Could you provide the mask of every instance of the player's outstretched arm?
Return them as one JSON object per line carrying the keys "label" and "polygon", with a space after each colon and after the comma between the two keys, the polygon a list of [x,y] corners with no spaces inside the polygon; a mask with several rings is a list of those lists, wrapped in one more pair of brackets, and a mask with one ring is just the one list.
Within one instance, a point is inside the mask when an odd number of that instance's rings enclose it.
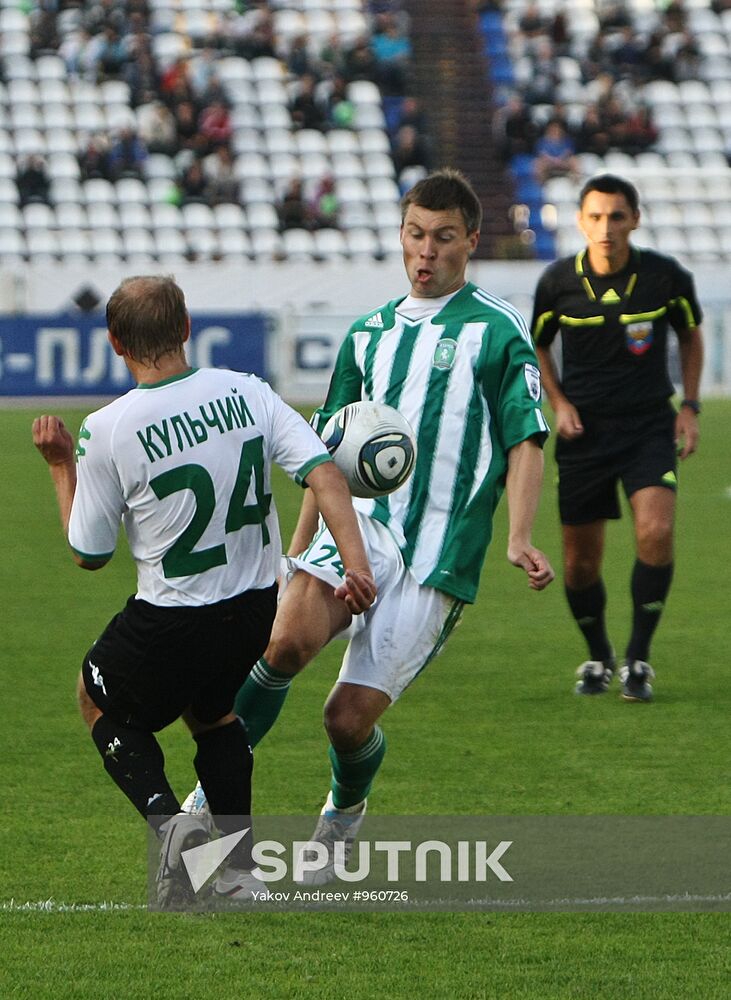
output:
{"label": "player's outstretched arm", "polygon": [[546,555],[531,543],[531,532],[538,506],[543,476],[543,453],[539,445],[532,439],[527,439],[512,448],[509,453],[506,486],[509,515],[508,561],[526,572],[531,589],[541,590],[548,586],[554,578],[555,574]]}
{"label": "player's outstretched arm", "polygon": [[343,600],[352,614],[359,614],[367,610],[375,602],[376,588],[353,506],[350,492],[345,479],[333,463],[329,462],[316,466],[305,479],[313,494],[313,498],[334,538],[345,569],[345,580],[335,591],[335,596]]}
{"label": "player's outstretched arm", "polygon": [[[61,419],[51,415],[42,415],[34,420],[32,427],[33,442],[47,463],[55,489],[61,521],[65,537],[67,537],[70,517],[77,481],[74,453],[75,447],[73,438]],[[77,564],[83,568],[93,570],[101,568],[107,560],[90,562],[72,552],[72,556]]]}

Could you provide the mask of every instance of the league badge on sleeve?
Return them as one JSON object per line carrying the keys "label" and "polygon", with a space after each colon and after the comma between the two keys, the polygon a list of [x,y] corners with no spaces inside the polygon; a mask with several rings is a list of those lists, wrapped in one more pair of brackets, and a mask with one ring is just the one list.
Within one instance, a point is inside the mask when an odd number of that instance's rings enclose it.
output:
{"label": "league badge on sleeve", "polygon": [[541,397],[541,379],[539,370],[534,364],[526,363],[524,367],[524,373],[529,393],[532,399],[539,403]]}

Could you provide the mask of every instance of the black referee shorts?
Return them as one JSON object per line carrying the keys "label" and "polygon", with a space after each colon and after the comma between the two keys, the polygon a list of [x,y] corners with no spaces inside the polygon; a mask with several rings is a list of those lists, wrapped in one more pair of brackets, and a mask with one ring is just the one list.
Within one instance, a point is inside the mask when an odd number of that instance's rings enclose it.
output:
{"label": "black referee shorts", "polygon": [[87,693],[101,711],[120,723],[148,731],[158,731],[178,719],[188,707],[201,723],[213,723],[231,711],[236,693],[267,646],[277,606],[277,586],[261,590],[252,590],[212,605],[197,607],[162,607],[131,597],[122,611],[114,617],[82,662],[82,674]]}
{"label": "black referee shorts", "polygon": [[616,416],[581,415],[584,434],[570,442],[560,437],[556,442],[556,457],[559,473],[559,508],[561,524],[578,525],[605,519],[617,519],[622,517],[617,487],[620,482],[628,499],[641,488],[660,486],[673,490],[677,487],[677,458],[675,440],[675,412],[669,403],[663,403],[652,413]]}

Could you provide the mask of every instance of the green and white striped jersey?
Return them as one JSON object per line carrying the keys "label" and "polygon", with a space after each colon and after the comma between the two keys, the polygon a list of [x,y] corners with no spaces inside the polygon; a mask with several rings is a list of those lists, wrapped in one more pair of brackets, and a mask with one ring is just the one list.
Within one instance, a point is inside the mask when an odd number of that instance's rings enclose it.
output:
{"label": "green and white striped jersey", "polygon": [[413,475],[403,487],[384,498],[353,501],[356,508],[389,526],[401,548],[406,565],[418,581],[468,602],[475,601],[481,569],[492,534],[492,517],[505,485],[508,451],[529,436],[544,442],[549,430],[540,408],[540,377],[528,328],[515,307],[468,282],[461,290],[446,299],[396,299],[357,320],[349,330],[337,358],[325,404],[313,415],[312,424],[320,432],[331,415],[347,403],[366,398],[394,406],[409,420],[417,436],[418,454]]}

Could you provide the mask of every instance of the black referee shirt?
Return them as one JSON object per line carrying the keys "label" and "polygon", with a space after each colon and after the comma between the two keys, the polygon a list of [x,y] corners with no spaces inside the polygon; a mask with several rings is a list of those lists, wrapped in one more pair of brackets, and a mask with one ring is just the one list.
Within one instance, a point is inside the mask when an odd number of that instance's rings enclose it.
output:
{"label": "black referee shirt", "polygon": [[674,391],[667,365],[667,335],[669,325],[678,332],[701,325],[702,314],[696,297],[692,275],[674,259],[649,250],[633,247],[626,267],[620,272],[606,276],[593,274],[586,250],[557,261],[547,268],[537,286],[531,328],[536,346],[549,346],[560,331],[562,342],[562,391],[580,411],[622,413],[641,412],[670,397]]}

